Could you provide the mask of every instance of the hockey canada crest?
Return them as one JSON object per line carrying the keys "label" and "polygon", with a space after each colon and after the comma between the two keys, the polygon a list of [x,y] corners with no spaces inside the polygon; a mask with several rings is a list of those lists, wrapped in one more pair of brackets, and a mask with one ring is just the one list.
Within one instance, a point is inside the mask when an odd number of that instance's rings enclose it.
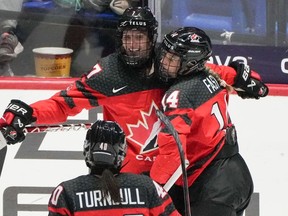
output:
{"label": "hockey canada crest", "polygon": [[158,149],[157,138],[157,136],[161,129],[161,121],[157,118],[156,113],[156,111],[158,108],[154,101],[153,101],[148,112],[140,111],[141,113],[141,117],[136,124],[127,124],[127,127],[129,131],[129,135],[126,138],[137,144],[141,147],[140,154],[149,152]]}

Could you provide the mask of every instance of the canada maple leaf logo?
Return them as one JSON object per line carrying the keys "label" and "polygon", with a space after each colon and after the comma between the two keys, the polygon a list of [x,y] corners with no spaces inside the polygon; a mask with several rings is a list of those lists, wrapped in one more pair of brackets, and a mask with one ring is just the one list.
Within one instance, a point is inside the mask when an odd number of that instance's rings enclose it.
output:
{"label": "canada maple leaf logo", "polygon": [[161,122],[158,118],[156,114],[156,111],[158,108],[154,101],[152,101],[150,108],[148,112],[140,111],[142,119],[141,117],[136,124],[127,124],[127,127],[129,131],[129,135],[126,138],[141,146],[140,154],[152,151],[158,148],[157,140],[157,136],[161,129]]}

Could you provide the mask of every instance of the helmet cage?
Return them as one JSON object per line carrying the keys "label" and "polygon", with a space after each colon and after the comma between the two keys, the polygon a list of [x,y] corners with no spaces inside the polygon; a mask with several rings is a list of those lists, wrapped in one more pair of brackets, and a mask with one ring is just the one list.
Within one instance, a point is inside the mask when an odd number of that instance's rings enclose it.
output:
{"label": "helmet cage", "polygon": [[[128,65],[132,67],[140,67],[149,61],[151,58],[155,44],[153,41],[152,43],[148,33],[148,41],[139,41],[138,45],[141,46],[140,43],[144,44],[144,46],[142,46],[147,48],[134,47],[135,49],[139,49],[138,50],[131,53],[124,48],[125,46],[125,40],[124,43],[122,39],[121,40],[121,45],[118,50],[120,54],[122,60]],[[134,28],[128,29],[130,28],[126,28],[121,34],[121,39],[123,36],[124,31],[131,30],[132,34],[133,35],[136,29]],[[136,30],[142,32],[148,32],[147,29],[139,28]],[[135,36],[131,36],[134,37],[136,37]]]}
{"label": "helmet cage", "polygon": [[[162,81],[167,82],[176,78],[178,73],[182,66],[182,62],[181,57],[177,54],[171,51],[172,50],[162,49],[160,46],[159,48],[156,53],[157,53],[156,58],[155,64],[156,72],[158,73],[159,77]],[[164,64],[164,58],[167,58],[168,53],[170,53],[170,58],[173,59],[174,57],[175,56],[180,57],[180,61],[178,65],[177,64],[178,69],[171,65],[170,62],[165,62]],[[172,68],[174,67],[174,69]]]}
{"label": "helmet cage", "polygon": [[[124,62],[126,64],[132,67],[140,67],[147,63],[147,62],[151,61],[152,55],[156,42],[158,34],[157,33],[158,23],[155,18],[151,11],[148,7],[131,7],[126,9],[119,20],[117,31],[116,40],[116,49],[119,55]],[[126,50],[123,45],[122,36],[123,38],[123,32],[129,30],[135,30],[144,31],[148,33],[148,37],[150,41],[150,43],[147,50],[145,50],[146,54],[144,55],[130,55]]]}

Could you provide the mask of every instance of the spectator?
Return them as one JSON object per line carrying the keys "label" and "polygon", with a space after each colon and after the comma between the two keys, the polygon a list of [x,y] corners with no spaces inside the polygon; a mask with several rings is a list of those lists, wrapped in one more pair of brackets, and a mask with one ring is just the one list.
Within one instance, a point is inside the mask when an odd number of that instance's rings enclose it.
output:
{"label": "spectator", "polygon": [[[17,24],[17,20],[6,20],[2,19],[1,21],[0,19],[0,36],[1,34],[0,43],[0,76],[13,76],[14,74],[10,67],[10,62],[17,57],[17,55],[23,51],[23,47],[22,45],[18,40],[18,38],[15,33],[16,31]],[[21,0],[0,0],[0,10],[14,11],[18,11],[17,12],[21,11],[23,1]]]}
{"label": "spectator", "polygon": [[246,25],[245,31],[249,32],[250,33],[254,33],[255,31],[255,14],[254,7],[254,3],[248,0],[241,0],[241,3],[243,8],[243,12],[245,17]]}

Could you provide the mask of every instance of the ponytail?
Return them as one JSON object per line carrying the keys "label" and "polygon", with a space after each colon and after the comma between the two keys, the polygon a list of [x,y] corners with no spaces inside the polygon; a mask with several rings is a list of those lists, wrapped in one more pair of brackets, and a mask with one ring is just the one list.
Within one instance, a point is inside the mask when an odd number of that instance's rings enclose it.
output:
{"label": "ponytail", "polygon": [[120,187],[114,175],[111,170],[105,168],[100,179],[101,181],[101,183],[100,183],[103,195],[103,198],[106,198],[110,196],[112,201],[120,203],[121,201],[120,191]]}
{"label": "ponytail", "polygon": [[209,68],[206,67],[206,71],[210,74],[219,82],[220,86],[224,87],[229,92],[227,93],[232,93],[234,89],[233,88],[232,86],[228,84],[222,79],[221,78],[219,75],[220,74],[218,74]]}

